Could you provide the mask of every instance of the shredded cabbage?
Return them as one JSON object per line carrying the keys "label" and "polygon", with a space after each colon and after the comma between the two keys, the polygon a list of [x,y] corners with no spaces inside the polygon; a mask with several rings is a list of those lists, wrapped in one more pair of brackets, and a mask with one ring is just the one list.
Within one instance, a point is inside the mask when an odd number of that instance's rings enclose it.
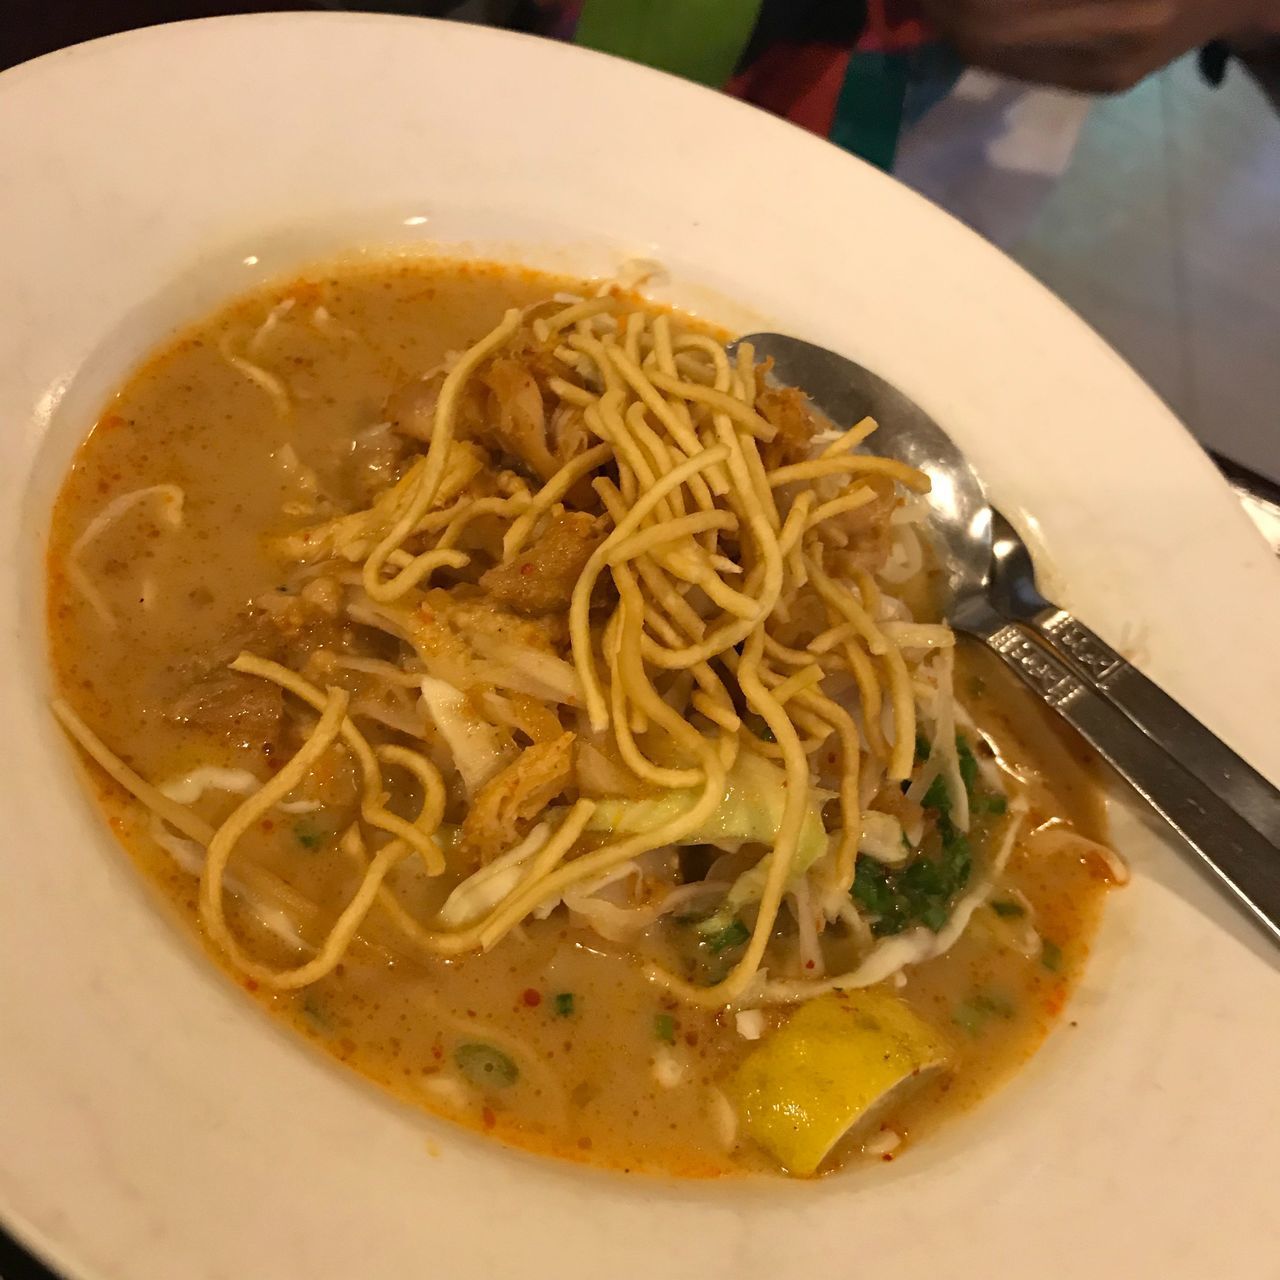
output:
{"label": "shredded cabbage", "polygon": [[457,885],[443,904],[439,914],[440,923],[453,928],[465,926],[485,915],[507,896],[520,882],[527,869],[527,863],[548,841],[552,829],[547,822],[534,827],[523,841]]}
{"label": "shredded cabbage", "polygon": [[[729,773],[724,798],[707,822],[684,838],[687,844],[705,843],[735,850],[744,842],[772,845],[777,839],[786,802],[785,779],[782,770],[770,761],[743,751]],[[638,835],[669,822],[692,809],[699,797],[698,789],[678,789],[644,800],[602,799],[588,824],[588,829]],[[789,880],[794,886],[829,849],[830,841],[820,812],[832,793],[812,787]],[[727,896],[724,907],[706,925],[713,928],[723,915],[728,918],[744,905],[759,898],[768,875],[770,854],[738,878]]]}
{"label": "shredded cabbage", "polygon": [[423,677],[421,683],[424,705],[446,742],[469,795],[473,796],[479,788],[503,767],[511,753],[510,740],[472,710],[464,694],[454,686],[432,677]]}

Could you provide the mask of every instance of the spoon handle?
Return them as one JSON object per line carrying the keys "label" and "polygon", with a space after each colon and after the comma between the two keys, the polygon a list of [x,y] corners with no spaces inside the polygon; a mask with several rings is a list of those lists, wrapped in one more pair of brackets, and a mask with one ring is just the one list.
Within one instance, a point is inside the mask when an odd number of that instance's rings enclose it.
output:
{"label": "spoon handle", "polygon": [[1232,807],[1271,842],[1280,845],[1280,793],[1267,780],[1165,692],[1068,612],[1053,605],[1024,622],[1080,676],[1094,687],[1190,773]]}
{"label": "spoon handle", "polygon": [[[1047,705],[1059,713],[1142,796],[1270,934],[1280,943],[1280,850],[1239,813],[1228,798],[1185,769],[1158,738],[1149,735],[1075,672],[1063,659],[1015,623],[1003,623],[979,636]],[[1280,804],[1273,790],[1271,804]]]}

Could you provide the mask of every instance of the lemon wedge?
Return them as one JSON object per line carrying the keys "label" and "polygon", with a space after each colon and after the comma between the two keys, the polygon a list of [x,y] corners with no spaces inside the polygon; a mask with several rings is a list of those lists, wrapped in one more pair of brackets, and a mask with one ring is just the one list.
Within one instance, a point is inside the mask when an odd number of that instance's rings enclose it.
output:
{"label": "lemon wedge", "polygon": [[948,1064],[951,1049],[944,1037],[895,996],[875,989],[821,996],[802,1006],[781,1029],[761,1042],[726,1083],[726,1091],[738,1110],[745,1134],[770,1153],[789,1174],[811,1177],[842,1137],[856,1125],[883,1111],[885,1105]]}

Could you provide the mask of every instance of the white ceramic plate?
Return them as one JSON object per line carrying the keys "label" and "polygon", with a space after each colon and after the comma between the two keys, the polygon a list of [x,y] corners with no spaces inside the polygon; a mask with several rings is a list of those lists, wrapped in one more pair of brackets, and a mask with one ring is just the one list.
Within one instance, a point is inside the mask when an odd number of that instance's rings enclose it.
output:
{"label": "white ceramic plate", "polygon": [[50,496],[108,388],[175,323],[269,274],[342,244],[439,244],[592,273],[641,254],[671,266],[674,297],[730,323],[768,323],[847,351],[914,395],[968,449],[1004,510],[1023,514],[1063,601],[1122,646],[1262,768],[1280,777],[1277,568],[1212,467],[1152,394],[1090,331],[1006,259],[932,207],[818,140],[733,102],[656,74],[560,46],[457,26],[371,17],[294,15],[225,20],[148,30],[64,52],[0,76],[0,704],[8,747],[0,773],[0,1217],[73,1276],[107,1280],[400,1277],[790,1277],[869,1270],[898,1279],[984,1276],[1006,1267],[1050,1277],[1275,1275],[1280,1174],[1280,983],[1273,958],[1168,847],[1122,820],[1119,838],[1139,875],[1110,905],[1092,969],[1062,1028],[1014,1085],[901,1161],[817,1184],[672,1184],[614,1176],[519,1156],[396,1105],[279,1032],[227,984],[161,912],[83,799],[45,709],[40,555]]}

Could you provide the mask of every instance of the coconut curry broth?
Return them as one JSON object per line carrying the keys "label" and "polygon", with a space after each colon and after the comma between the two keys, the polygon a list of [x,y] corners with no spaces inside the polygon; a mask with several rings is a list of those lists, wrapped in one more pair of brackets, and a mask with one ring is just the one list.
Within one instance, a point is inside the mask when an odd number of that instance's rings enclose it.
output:
{"label": "coconut curry broth", "polygon": [[[266,548],[269,537],[367,501],[397,462],[377,424],[387,395],[487,330],[503,308],[539,300],[571,283],[500,267],[408,264],[314,276],[239,300],[150,359],[109,405],[76,458],[55,509],[50,552],[49,631],[57,684],[88,724],[145,778],[165,780],[205,764],[269,775],[292,751],[272,728],[282,709],[272,688],[227,710],[219,671],[243,647],[270,653],[298,669],[316,649],[359,659],[388,657],[385,639],[332,615],[321,586],[300,616],[279,605],[287,571]],[[630,952],[556,914],[529,922],[490,953],[424,960],[374,910],[342,965],[301,992],[274,992],[238,976],[259,1001],[336,1057],[415,1103],[528,1148],[623,1169],[705,1176],[776,1165],[735,1131],[733,1111],[718,1086],[760,1036],[787,1020],[785,1008],[750,1017],[683,1008],[646,981]],[[1103,816],[1089,759],[980,653],[960,650],[957,691],[1031,810],[1000,888],[947,955],[912,969],[896,993],[949,1041],[952,1066],[839,1147],[826,1168],[865,1148],[886,1157],[945,1113],[975,1100],[1035,1049],[1079,975],[1108,871],[1085,844],[1045,851],[1046,835],[1099,835]],[[331,752],[308,780],[293,813],[277,812],[239,846],[232,865],[227,917],[247,946],[276,965],[297,964],[298,946],[323,936],[356,884],[356,869],[339,849],[333,812],[350,811],[358,779],[342,752]],[[141,808],[100,776],[94,783],[115,833],[183,915],[196,922],[198,850],[168,837],[161,849]],[[171,484],[184,492],[180,528],[166,521],[166,491],[139,500],[77,554],[91,591],[74,574],[70,551],[99,513],[126,492]],[[226,359],[246,345],[288,386],[290,412],[278,413],[269,392]],[[689,949],[678,922],[653,927],[637,949],[675,961]],[[408,873],[397,891],[422,912],[442,902],[448,887]],[[209,790],[192,807],[215,824],[235,806],[238,796]],[[395,731],[363,720],[372,741],[396,739]],[[361,674],[346,669],[340,680],[361,698]],[[391,807],[412,813],[414,796],[404,794]],[[258,894],[258,868],[277,878]]]}

